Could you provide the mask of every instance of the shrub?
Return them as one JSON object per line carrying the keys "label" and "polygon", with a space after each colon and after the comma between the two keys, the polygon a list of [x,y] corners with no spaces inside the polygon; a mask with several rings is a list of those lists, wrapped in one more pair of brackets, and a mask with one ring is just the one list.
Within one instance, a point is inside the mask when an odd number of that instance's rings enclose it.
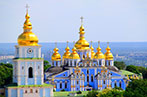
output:
{"label": "shrub", "polygon": [[61,92],[62,90],[62,92],[66,90],[62,89]]}
{"label": "shrub", "polygon": [[80,91],[78,91],[77,94],[82,94],[82,92]]}

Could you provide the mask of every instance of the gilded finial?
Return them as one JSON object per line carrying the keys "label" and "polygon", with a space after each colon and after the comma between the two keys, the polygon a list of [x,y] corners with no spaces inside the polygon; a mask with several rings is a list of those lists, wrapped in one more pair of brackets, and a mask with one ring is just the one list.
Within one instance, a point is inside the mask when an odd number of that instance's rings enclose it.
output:
{"label": "gilded finial", "polygon": [[92,40],[91,42],[91,47],[92,45]]}
{"label": "gilded finial", "polygon": [[68,48],[68,43],[69,43],[67,40],[67,46]]}
{"label": "gilded finial", "polygon": [[83,25],[83,19],[85,19],[81,16],[80,20],[81,18],[81,25]]}
{"label": "gilded finial", "polygon": [[109,47],[109,42],[107,42],[107,47]]}
{"label": "gilded finial", "polygon": [[100,47],[100,41],[98,41],[98,47]]}
{"label": "gilded finial", "polygon": [[55,48],[57,48],[57,42],[55,42]]}
{"label": "gilded finial", "polygon": [[28,13],[29,6],[28,5],[27,3],[25,7],[26,7],[26,12]]}

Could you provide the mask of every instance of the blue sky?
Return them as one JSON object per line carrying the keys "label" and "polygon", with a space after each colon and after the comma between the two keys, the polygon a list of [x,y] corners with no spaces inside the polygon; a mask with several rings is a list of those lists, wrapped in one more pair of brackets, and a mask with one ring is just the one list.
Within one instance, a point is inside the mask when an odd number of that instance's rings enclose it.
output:
{"label": "blue sky", "polygon": [[87,41],[97,41],[99,40],[104,42],[108,41],[113,42],[139,42],[143,41],[147,42],[147,0],[0,0],[0,43],[17,42],[17,38],[23,31],[23,24],[25,20],[25,15],[26,11],[25,7],[27,3],[30,6],[29,11],[30,19],[32,23],[33,27],[33,31],[38,37],[40,42],[56,42],[54,41],[61,42],[70,41],[70,42],[78,40],[79,36],[80,18],[82,15],[84,18],[85,36]]}

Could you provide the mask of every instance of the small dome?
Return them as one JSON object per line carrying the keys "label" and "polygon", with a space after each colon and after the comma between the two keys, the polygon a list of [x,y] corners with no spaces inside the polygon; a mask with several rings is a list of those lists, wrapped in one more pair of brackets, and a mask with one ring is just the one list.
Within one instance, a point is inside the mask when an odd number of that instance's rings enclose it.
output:
{"label": "small dome", "polygon": [[109,42],[106,49],[105,58],[105,60],[113,60],[113,54],[110,52],[111,48],[109,46]]}
{"label": "small dome", "polygon": [[90,50],[91,48],[91,58],[93,59],[95,55],[94,48],[93,49],[92,44]]}
{"label": "small dome", "polygon": [[17,40],[19,45],[26,46],[38,46],[38,37],[31,31],[32,29],[32,25],[29,19],[30,17],[28,14],[28,12],[25,17],[26,19],[25,23],[24,24],[24,28],[23,26],[24,31],[20,36],[19,34],[18,40]]}
{"label": "small dome", "polygon": [[104,59],[105,58],[103,53],[101,52],[100,43],[101,42],[98,42],[98,46],[97,51],[94,57],[96,59]]}
{"label": "small dome", "polygon": [[72,59],[80,59],[80,58],[77,52],[76,53],[76,48],[75,47],[71,50],[74,51],[70,54],[69,58]]}
{"label": "small dome", "polygon": [[70,55],[71,54],[69,50],[71,49],[67,46],[65,50],[67,51],[63,54],[63,59],[66,59],[64,58],[68,59]]}
{"label": "small dome", "polygon": [[54,52],[51,58],[52,58],[52,61],[61,61],[61,56],[58,52],[58,48],[56,48],[55,47]]}

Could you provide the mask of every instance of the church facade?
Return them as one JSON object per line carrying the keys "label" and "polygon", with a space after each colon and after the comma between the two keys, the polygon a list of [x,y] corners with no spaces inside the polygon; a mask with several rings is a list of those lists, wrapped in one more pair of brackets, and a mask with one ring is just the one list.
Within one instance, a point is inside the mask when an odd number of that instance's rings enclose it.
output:
{"label": "church facade", "polygon": [[30,17],[28,14],[28,10],[25,17],[26,19],[26,20],[23,27],[24,31],[18,38],[18,45],[15,46],[15,57],[13,60],[14,64],[13,65],[13,84],[8,85],[5,90],[5,96],[8,97],[49,97],[53,96],[53,89],[52,85],[49,85],[44,83],[44,79],[43,58],[41,55],[41,47],[38,43],[38,39],[36,35],[32,32],[32,25],[29,19]]}
{"label": "church facade", "polygon": [[72,52],[70,52],[70,47],[69,49],[68,44],[67,42],[67,47],[65,48],[65,52],[61,59],[61,55],[59,54],[57,46],[55,47],[54,52],[52,56],[52,66],[49,68],[48,69],[45,74],[46,77],[45,78],[46,83],[54,85],[54,90],[57,91],[63,91],[61,90],[70,91],[85,91],[94,89],[97,90],[102,90],[106,88],[112,88],[117,87],[115,86],[122,88],[124,91],[128,84],[129,80],[126,76],[122,75],[122,73],[114,66],[113,55],[110,50],[109,43],[107,45],[106,51],[104,55],[101,51],[100,44],[100,42],[98,42],[97,52],[94,52],[94,48],[92,46],[92,42],[90,47],[89,43],[86,40],[84,36],[85,33],[84,30],[83,24],[81,24],[80,30],[79,32],[80,36],[78,41],[75,43],[73,49],[72,47]]}

